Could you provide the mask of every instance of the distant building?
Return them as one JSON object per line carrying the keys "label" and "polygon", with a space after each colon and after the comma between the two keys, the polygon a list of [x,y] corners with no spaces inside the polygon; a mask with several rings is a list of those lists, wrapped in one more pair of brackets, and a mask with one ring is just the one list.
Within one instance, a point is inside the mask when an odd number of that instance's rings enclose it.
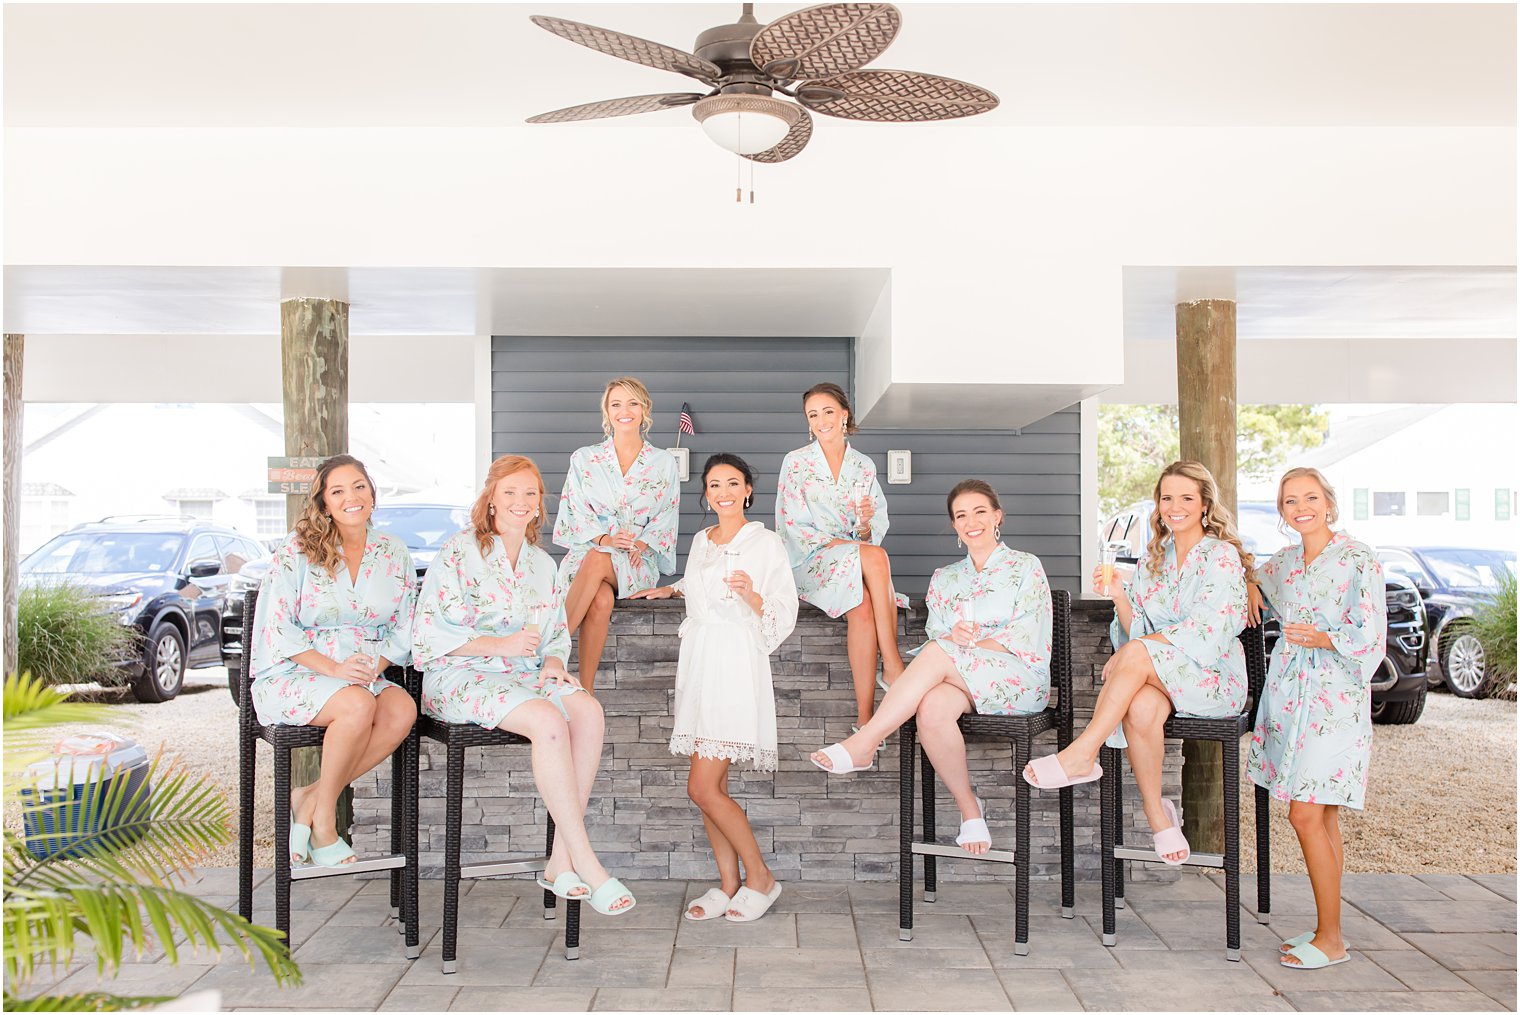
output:
{"label": "distant building", "polygon": [[[1337,490],[1342,526],[1358,538],[1377,544],[1456,545],[1514,549],[1520,541],[1520,527],[1517,523],[1517,408],[1503,404],[1406,405],[1333,423],[1324,444],[1290,460],[1285,467],[1310,466],[1320,469]],[[1266,482],[1240,485],[1239,501],[1274,501],[1276,478]]]}

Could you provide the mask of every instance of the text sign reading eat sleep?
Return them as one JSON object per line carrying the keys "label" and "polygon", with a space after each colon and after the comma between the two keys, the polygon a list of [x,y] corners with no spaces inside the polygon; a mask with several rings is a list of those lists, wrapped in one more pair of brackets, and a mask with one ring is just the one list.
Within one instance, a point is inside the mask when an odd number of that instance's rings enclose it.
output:
{"label": "text sign reading eat sleep", "polygon": [[302,495],[308,492],[311,484],[315,479],[318,467],[324,459],[320,456],[284,457],[270,456],[267,460],[268,493]]}

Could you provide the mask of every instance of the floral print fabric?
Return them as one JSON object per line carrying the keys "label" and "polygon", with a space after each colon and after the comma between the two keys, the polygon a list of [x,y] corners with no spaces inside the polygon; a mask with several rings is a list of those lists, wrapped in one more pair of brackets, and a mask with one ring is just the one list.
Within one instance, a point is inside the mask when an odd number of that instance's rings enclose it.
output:
{"label": "floral print fabric", "polygon": [[[403,540],[370,528],[356,580],[343,563],[335,576],[309,562],[293,532],[276,552],[260,587],[251,646],[252,703],[261,724],[307,725],[333,695],[353,683],[300,666],[292,657],[311,649],[339,662],[365,650],[364,639],[379,639],[379,654],[393,664],[406,665],[411,659],[411,627],[417,590],[416,572]],[[377,695],[392,683],[381,677],[367,688]]]}
{"label": "floral print fabric", "polygon": [[1251,779],[1280,799],[1363,808],[1372,741],[1370,682],[1382,664],[1386,648],[1386,606],[1383,570],[1370,547],[1338,532],[1316,558],[1305,566],[1302,544],[1282,548],[1261,569],[1262,593],[1282,623],[1310,623],[1329,635],[1333,649],[1311,648],[1280,638],[1274,649],[1246,765]]}
{"label": "floral print fabric", "polygon": [[[622,473],[611,437],[599,444],[581,448],[573,453],[561,496],[553,533],[553,544],[568,549],[560,565],[563,587],[567,589],[588,552],[609,553],[618,582],[617,591],[620,598],[657,585],[659,575],[675,572],[679,513],[679,469],[673,455],[646,442],[626,474]],[[636,567],[627,551],[594,546],[595,539],[625,526],[649,547]]]}
{"label": "floral print fabric", "polygon": [[[556,565],[546,550],[524,543],[514,569],[499,537],[493,537],[489,552],[482,555],[473,529],[452,536],[439,551],[423,583],[413,627],[413,648],[416,665],[423,670],[422,705],[424,713],[449,723],[471,723],[494,729],[516,706],[533,699],[553,700],[566,691],[538,687],[545,658],[567,659],[571,646]],[[506,637],[523,629],[538,610],[541,638],[537,653],[522,657],[449,655],[477,637]]]}
{"label": "floral print fabric", "polygon": [[[971,691],[977,713],[1003,715],[1030,714],[1044,710],[1049,701],[1052,636],[1052,604],[1048,581],[1038,558],[998,543],[979,573],[969,557],[935,570],[926,599],[928,611],[926,630],[931,643],[937,643],[951,658]],[[1009,652],[962,646],[950,638],[950,631],[960,619],[977,625],[977,640],[995,640]]]}
{"label": "floral print fabric", "polygon": [[[889,527],[887,504],[871,458],[847,445],[837,481],[834,477],[821,449],[816,442],[790,452],[783,461],[780,472],[776,508],[776,529],[785,543],[801,599],[820,608],[834,619],[863,602],[863,582],[855,512],[850,502],[856,499],[853,491],[857,482],[866,483],[874,506],[870,543],[881,546]],[[834,539],[852,540],[848,544],[825,548]],[[906,597],[896,596],[898,607],[907,607]]]}
{"label": "floral print fabric", "polygon": [[[1234,545],[1206,535],[1179,564],[1173,540],[1167,539],[1161,571],[1154,572],[1143,557],[1131,582],[1124,587],[1133,613],[1129,631],[1122,630],[1116,616],[1109,630],[1115,651],[1129,641],[1155,632],[1165,636],[1170,644],[1150,640],[1142,641],[1177,714],[1216,718],[1241,714],[1247,704],[1248,690],[1244,652],[1237,638],[1246,622],[1246,592],[1243,566]],[[1126,747],[1121,727],[1108,742],[1111,746]]]}

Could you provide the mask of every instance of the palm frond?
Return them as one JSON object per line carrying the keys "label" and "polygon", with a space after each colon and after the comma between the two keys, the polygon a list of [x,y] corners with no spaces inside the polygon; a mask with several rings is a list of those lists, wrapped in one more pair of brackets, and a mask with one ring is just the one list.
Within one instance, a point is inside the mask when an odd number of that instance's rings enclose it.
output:
{"label": "palm frond", "polygon": [[[79,799],[22,799],[21,812],[30,827],[55,829],[26,836],[26,842],[52,852],[75,836],[60,856],[102,878],[127,881],[143,878],[156,885],[165,885],[232,837],[230,806],[221,790],[209,781],[192,776],[173,759],[166,762],[161,754],[150,766],[146,779],[136,781],[99,772],[93,782],[85,784]],[[22,885],[54,859],[34,860],[29,854],[6,852],[7,884]],[[79,832],[75,816],[81,811],[87,815],[112,816],[108,827]]]}
{"label": "palm frond", "polygon": [[69,702],[67,693],[45,685],[30,674],[13,674],[5,678],[3,689],[3,729],[7,741],[13,736],[58,725],[74,723],[100,723],[106,718],[104,708],[98,704]]}
{"label": "palm frond", "polygon": [[300,974],[279,931],[259,926],[185,892],[151,885],[87,882],[64,865],[54,863],[39,875],[33,885],[9,891],[4,904],[4,960],[8,982],[26,981],[45,960],[67,963],[75,953],[77,937],[86,937],[93,945],[100,973],[114,972],[127,957],[142,957],[153,944],[162,948],[169,963],[178,963],[182,946],[220,954],[223,941],[229,942],[253,964],[257,952],[278,983],[300,983]]}
{"label": "palm frond", "polygon": [[145,997],[129,997],[97,992],[70,995],[48,995],[24,999],[8,993],[4,997],[4,1009],[9,1012],[99,1012],[131,1010],[159,1004],[171,1000],[169,996]]}

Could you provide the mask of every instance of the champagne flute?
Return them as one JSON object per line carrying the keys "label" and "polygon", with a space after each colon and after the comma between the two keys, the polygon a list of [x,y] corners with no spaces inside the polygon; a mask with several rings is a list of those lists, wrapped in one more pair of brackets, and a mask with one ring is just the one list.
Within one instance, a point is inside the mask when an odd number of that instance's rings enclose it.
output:
{"label": "champagne flute", "polygon": [[864,522],[861,516],[860,505],[870,494],[870,484],[863,479],[856,479],[852,485],[852,506],[854,510],[856,522],[856,534],[860,535]]}
{"label": "champagne flute", "polygon": [[735,599],[733,588],[728,584],[728,580],[735,571],[739,555],[737,550],[725,548],[722,552],[723,572],[725,586],[724,601],[731,601]]}
{"label": "champagne flute", "polygon": [[528,619],[524,626],[524,630],[534,634],[541,634],[541,625],[547,608],[540,604],[536,604],[531,606],[528,612]]}
{"label": "champagne flute", "polygon": [[1117,547],[1109,543],[1105,543],[1100,549],[1101,562],[1100,566],[1101,570],[1102,594],[1106,597],[1111,596],[1111,587],[1114,579],[1118,553]]}
{"label": "champagne flute", "polygon": [[371,685],[380,675],[381,649],[385,640],[370,630],[361,630],[359,640],[359,649],[361,653],[369,658],[371,671]]}

